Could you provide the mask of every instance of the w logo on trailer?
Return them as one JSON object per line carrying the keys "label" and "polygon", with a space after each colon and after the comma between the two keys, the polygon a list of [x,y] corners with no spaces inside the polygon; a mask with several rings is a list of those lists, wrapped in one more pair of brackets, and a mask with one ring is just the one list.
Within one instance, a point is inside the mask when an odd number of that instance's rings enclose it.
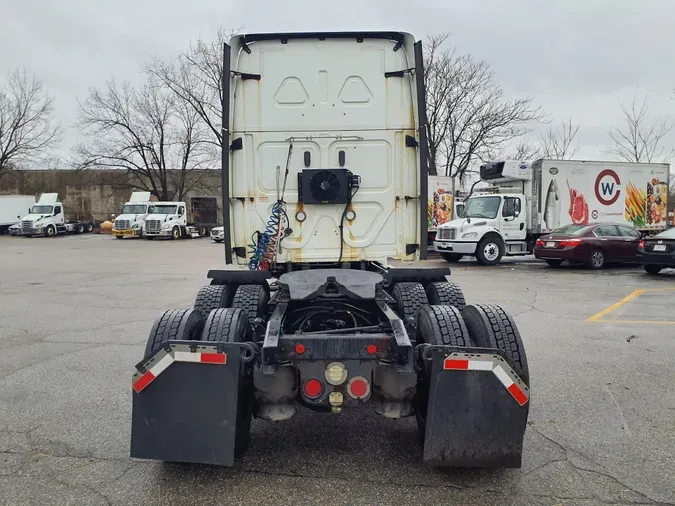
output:
{"label": "w logo on trailer", "polygon": [[595,194],[598,201],[605,206],[613,205],[618,199],[621,193],[620,186],[621,184],[620,179],[617,173],[611,169],[605,169],[599,173],[595,181]]}

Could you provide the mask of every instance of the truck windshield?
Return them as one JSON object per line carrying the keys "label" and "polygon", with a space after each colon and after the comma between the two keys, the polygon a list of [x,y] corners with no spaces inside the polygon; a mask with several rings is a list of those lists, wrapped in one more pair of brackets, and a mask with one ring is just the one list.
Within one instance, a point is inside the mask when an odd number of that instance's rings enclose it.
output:
{"label": "truck windshield", "polygon": [[496,218],[501,202],[501,197],[495,196],[489,196],[485,197],[473,197],[469,199],[464,210],[464,218],[479,218],[492,219]]}
{"label": "truck windshield", "polygon": [[175,214],[177,209],[177,205],[155,205],[153,206],[152,207],[152,213],[155,214]]}
{"label": "truck windshield", "polygon": [[31,208],[31,214],[51,214],[53,210],[53,206],[41,205],[36,205]]}
{"label": "truck windshield", "polygon": [[138,204],[126,204],[123,208],[122,210],[122,214],[142,214],[146,213],[147,206],[146,205]]}

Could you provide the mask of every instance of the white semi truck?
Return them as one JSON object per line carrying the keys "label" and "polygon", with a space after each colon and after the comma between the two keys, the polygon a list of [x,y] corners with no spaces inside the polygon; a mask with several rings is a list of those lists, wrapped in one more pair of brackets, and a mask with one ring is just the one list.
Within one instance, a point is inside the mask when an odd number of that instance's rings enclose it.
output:
{"label": "white semi truck", "polygon": [[0,195],[0,235],[5,233],[11,226],[19,223],[21,217],[35,205],[35,196],[19,195]]}
{"label": "white semi truck", "polygon": [[37,203],[31,208],[29,214],[21,219],[21,230],[20,234],[26,237],[39,236],[53,237],[59,234],[92,232],[94,228],[94,221],[66,220],[64,205],[59,201],[57,193],[44,193],[40,195]]}
{"label": "white semi truck", "polygon": [[480,179],[490,185],[467,200],[463,218],[450,221],[438,227],[434,247],[446,261],[454,262],[466,255],[473,256],[483,265],[495,265],[505,256],[532,254],[537,238],[567,224],[608,223],[625,223],[647,234],[655,233],[666,228],[669,164],[612,162],[602,161],[568,161],[541,159],[531,163],[516,161],[503,161],[480,166]]}
{"label": "white semi truck", "polygon": [[151,199],[151,192],[133,192],[129,200],[124,206],[121,214],[116,217],[113,226],[112,235],[119,239],[126,237],[141,237],[143,234],[145,220],[148,216],[149,208],[152,204]]}

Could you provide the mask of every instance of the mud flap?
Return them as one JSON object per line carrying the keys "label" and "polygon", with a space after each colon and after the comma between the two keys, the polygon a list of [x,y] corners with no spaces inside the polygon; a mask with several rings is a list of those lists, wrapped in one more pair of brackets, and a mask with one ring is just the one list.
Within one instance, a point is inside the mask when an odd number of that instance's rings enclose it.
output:
{"label": "mud flap", "polygon": [[490,467],[521,468],[523,438],[527,422],[529,404],[529,389],[518,377],[498,350],[466,350],[462,353],[442,351],[442,347],[431,351],[424,364],[431,369],[423,454],[424,461],[435,467]]}
{"label": "mud flap", "polygon": [[176,462],[211,464],[231,467],[234,463],[238,401],[243,368],[242,345],[237,343],[216,343],[177,341],[168,344],[138,366],[139,372],[134,375],[132,416],[131,457]]}

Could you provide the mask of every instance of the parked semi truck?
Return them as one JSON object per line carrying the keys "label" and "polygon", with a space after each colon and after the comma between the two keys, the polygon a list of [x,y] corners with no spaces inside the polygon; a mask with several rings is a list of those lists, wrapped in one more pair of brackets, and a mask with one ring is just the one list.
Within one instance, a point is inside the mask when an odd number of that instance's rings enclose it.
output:
{"label": "parked semi truck", "polygon": [[57,193],[44,193],[40,195],[37,203],[30,209],[30,213],[21,219],[21,235],[26,237],[41,236],[52,237],[59,234],[92,232],[95,225],[93,221],[67,220],[64,205],[59,201]]}
{"label": "parked semi truck", "polygon": [[215,197],[194,197],[189,208],[185,202],[159,202],[153,203],[145,220],[144,236],[148,239],[152,239],[156,237],[164,237],[175,239],[207,236],[216,224],[216,216],[217,210]]}
{"label": "parked semi truck", "polygon": [[19,195],[0,195],[0,235],[6,233],[10,227],[20,222],[21,216],[30,211],[30,209],[36,204],[35,196]]}
{"label": "parked semi truck", "polygon": [[503,161],[480,166],[480,178],[489,185],[467,200],[463,218],[450,221],[438,227],[434,248],[449,262],[457,261],[465,255],[474,256],[483,265],[497,265],[503,256],[532,254],[537,238],[567,224],[584,224],[592,222],[623,223],[634,227],[646,234],[658,233],[666,227],[669,172],[669,164],[615,162],[599,161],[569,161],[542,159],[531,163],[516,161]]}
{"label": "parked semi truck", "polygon": [[144,223],[149,211],[149,207],[158,200],[150,194],[152,192],[139,191],[141,192],[132,192],[128,202],[123,206],[121,214],[115,218],[113,225],[112,233],[114,237],[121,239],[125,237],[140,237],[143,235]]}
{"label": "parked semi truck", "polygon": [[[303,409],[335,415],[371,406],[384,418],[416,417],[424,461],[434,466],[520,467],[529,406],[529,374],[525,349],[512,316],[494,304],[466,305],[460,287],[448,282],[449,268],[424,268],[415,263],[427,257],[427,158],[422,45],[409,34],[394,31],[250,34],[235,36],[223,49],[223,240],[226,268],[208,271],[209,284],[199,290],[193,307],[166,310],[156,318],[130,384],[132,398],[131,457],[230,466],[248,448],[251,418],[282,423]],[[392,268],[387,259],[395,259],[400,267]],[[322,430],[310,424],[305,431]]]}

